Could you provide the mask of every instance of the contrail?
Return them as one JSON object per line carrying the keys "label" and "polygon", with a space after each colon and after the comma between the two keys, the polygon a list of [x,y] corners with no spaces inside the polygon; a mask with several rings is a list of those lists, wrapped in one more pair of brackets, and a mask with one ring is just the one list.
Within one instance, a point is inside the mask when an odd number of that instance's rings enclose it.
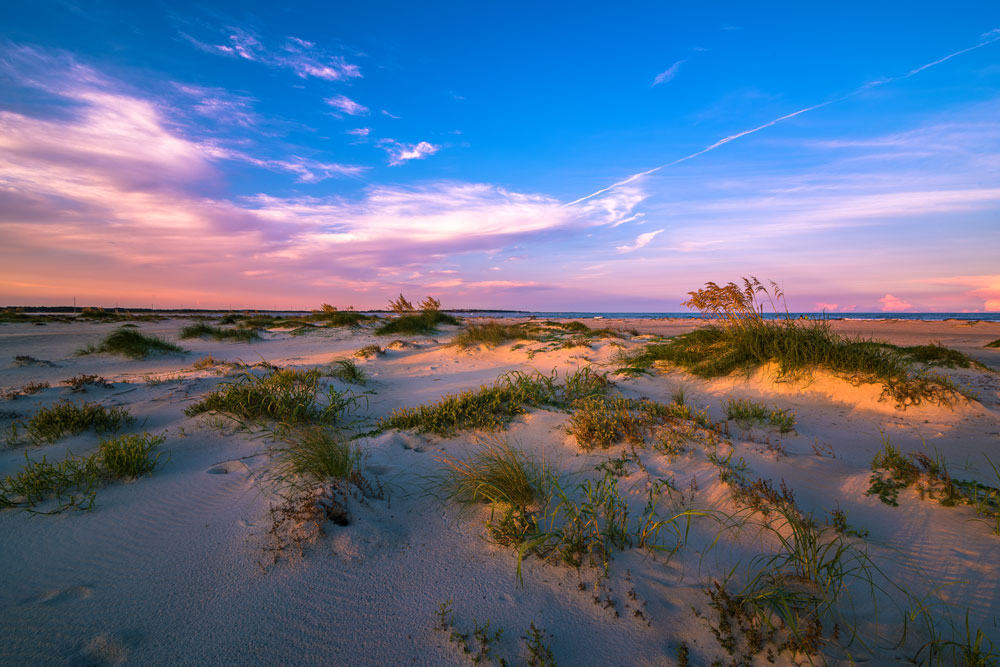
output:
{"label": "contrail", "polygon": [[989,38],[975,45],[950,54],[939,59],[916,68],[903,75],[867,83],[840,97],[792,112],[757,127],[728,136],[698,151],[667,163],[632,175],[609,186],[563,205],[564,208],[572,206],[666,168],[699,156],[747,135],[755,133],[794,117],[844,100],[866,90],[893,82],[909,78],[925,70],[945,62],[955,57],[980,48],[1000,40],[1000,29],[995,29],[982,35]]}

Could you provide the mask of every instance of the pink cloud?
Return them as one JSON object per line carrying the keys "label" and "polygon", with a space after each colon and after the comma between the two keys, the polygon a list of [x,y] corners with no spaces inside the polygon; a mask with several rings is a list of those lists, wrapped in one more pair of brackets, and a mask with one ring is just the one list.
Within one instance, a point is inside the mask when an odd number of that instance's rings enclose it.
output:
{"label": "pink cloud", "polygon": [[882,312],[898,312],[912,309],[913,307],[910,303],[891,294],[888,293],[878,301],[882,304]]}
{"label": "pink cloud", "polygon": [[398,166],[403,164],[407,161],[415,159],[423,159],[434,154],[440,150],[441,146],[435,145],[425,141],[422,141],[416,144],[408,144],[402,143],[389,139],[383,139],[378,142],[379,146],[383,148],[388,154],[390,158],[389,166]]}
{"label": "pink cloud", "polygon": [[344,113],[351,115],[368,115],[369,109],[344,95],[337,95],[324,100],[327,104],[335,108]]}

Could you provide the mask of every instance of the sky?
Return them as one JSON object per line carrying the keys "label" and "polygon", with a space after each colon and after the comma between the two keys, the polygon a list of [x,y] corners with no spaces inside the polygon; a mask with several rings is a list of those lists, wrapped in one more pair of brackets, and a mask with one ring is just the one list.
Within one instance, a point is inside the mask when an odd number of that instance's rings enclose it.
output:
{"label": "sky", "polygon": [[706,281],[727,282],[751,275],[780,282],[795,311],[918,312],[1000,311],[1000,4],[993,2],[738,3],[294,2],[80,2],[0,3],[0,305],[78,305],[282,309],[382,307],[400,292],[415,301],[432,294],[447,308],[670,312]]}

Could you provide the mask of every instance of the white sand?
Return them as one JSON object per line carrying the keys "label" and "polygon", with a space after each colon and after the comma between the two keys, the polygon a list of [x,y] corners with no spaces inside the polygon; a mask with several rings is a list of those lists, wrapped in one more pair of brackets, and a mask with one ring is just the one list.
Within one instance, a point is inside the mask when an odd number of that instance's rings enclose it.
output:
{"label": "white sand", "polygon": [[[708,522],[696,525],[690,544],[667,563],[636,549],[616,553],[601,604],[594,603],[596,571],[526,560],[522,587],[516,582],[516,555],[487,541],[481,513],[462,514],[425,493],[428,476],[441,469],[435,455],[467,453],[478,436],[467,433],[449,440],[407,432],[388,432],[366,440],[368,474],[386,488],[386,499],[351,503],[352,524],[343,528],[327,522],[322,537],[272,566],[268,552],[269,493],[257,480],[270,463],[266,441],[240,432],[221,433],[203,418],[185,418],[183,408],[226,378],[189,368],[201,356],[305,368],[343,357],[377,339],[365,330],[325,330],[300,337],[276,332],[253,344],[181,341],[192,353],[135,361],[107,355],[71,356],[74,350],[115,328],[110,324],[0,325],[0,390],[46,380],[54,386],[31,396],[0,402],[0,409],[26,415],[66,397],[127,406],[139,421],[132,429],[166,434],[170,460],[148,477],[100,489],[94,510],[41,517],[17,510],[1,511],[0,663],[7,664],[468,664],[468,659],[435,628],[438,603],[453,599],[457,627],[471,633],[474,618],[506,631],[493,653],[523,661],[520,639],[532,621],[545,629],[558,664],[673,664],[677,643],[685,641],[696,666],[725,655],[691,605],[707,612],[702,588],[762,548],[746,533],[705,552],[716,531]],[[924,405],[901,412],[877,400],[880,389],[822,376],[807,384],[775,384],[765,375],[705,382],[677,372],[618,381],[621,392],[666,402],[683,385],[689,401],[721,420],[726,397],[755,397],[794,411],[799,422],[791,435],[757,428],[747,435],[731,424],[736,453],[749,464],[748,476],[787,482],[801,508],[822,518],[838,504],[852,525],[869,529],[869,554],[893,581],[919,594],[937,590],[960,626],[965,613],[999,645],[1000,581],[996,557],[1000,543],[967,507],[944,507],[907,489],[894,509],[866,496],[871,458],[885,433],[905,451],[941,452],[955,478],[991,481],[983,453],[1000,463],[1000,382],[996,373],[948,372],[981,399],[953,409]],[[492,381],[507,369],[565,370],[589,363],[609,371],[616,348],[608,343],[528,355],[530,348],[460,351],[446,345],[454,327],[435,337],[404,337],[417,344],[362,363],[374,378],[364,415],[373,419]],[[623,447],[585,454],[565,432],[566,413],[538,410],[514,421],[505,437],[570,474],[585,474]],[[836,327],[909,345],[939,340],[1000,369],[1000,351],[981,347],[1000,336],[998,324],[841,322]],[[727,491],[701,453],[670,459],[650,451],[644,457],[650,478],[673,476],[683,491],[695,477],[699,488],[692,506],[732,510]],[[99,439],[89,433],[27,450],[33,459],[91,452]],[[858,659],[881,665],[910,656],[925,639],[914,633],[900,649],[851,647]],[[73,394],[58,382],[80,373],[99,373],[116,386]],[[645,502],[648,475],[637,471],[619,482],[637,511]],[[604,322],[600,326],[632,326],[659,334],[689,330],[692,322]],[[25,448],[0,448],[0,477],[14,473],[23,465]],[[141,323],[141,330],[175,340],[186,320]],[[890,636],[900,617],[883,605],[882,631]],[[56,366],[14,366],[19,353],[50,361]],[[846,653],[828,644],[821,660],[846,664]],[[788,456],[775,456],[764,444],[779,442]],[[817,456],[815,445],[837,458]]]}

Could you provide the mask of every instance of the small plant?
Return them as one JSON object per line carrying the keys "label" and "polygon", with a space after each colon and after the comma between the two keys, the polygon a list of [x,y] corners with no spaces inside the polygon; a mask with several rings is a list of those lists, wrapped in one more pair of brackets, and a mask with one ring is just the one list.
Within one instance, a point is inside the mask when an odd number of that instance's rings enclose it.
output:
{"label": "small plant", "polygon": [[151,335],[145,334],[138,330],[122,327],[109,334],[96,346],[92,344],[78,350],[76,354],[81,355],[96,353],[106,353],[117,354],[137,359],[144,359],[150,354],[156,352],[168,352],[185,353],[184,349],[175,344]]}
{"label": "small plant", "polygon": [[529,667],[556,667],[556,662],[551,648],[545,640],[544,634],[544,630],[536,626],[532,620],[527,634],[523,638]]}
{"label": "small plant", "polygon": [[402,314],[416,311],[411,301],[410,303],[401,293],[397,299],[389,301],[389,310],[393,312]]}
{"label": "small plant", "polygon": [[355,354],[356,357],[363,358],[371,358],[376,356],[385,354],[385,350],[380,346],[376,344],[370,344],[359,349]]}
{"label": "small plant", "polygon": [[352,359],[342,359],[333,362],[326,375],[347,383],[364,386],[368,380],[368,374]]}
{"label": "small plant", "polygon": [[420,311],[426,312],[439,311],[441,307],[441,301],[430,296],[428,296],[425,300],[420,303]]}
{"label": "small plant", "polygon": [[754,424],[768,425],[776,427],[782,433],[793,431],[796,420],[794,415],[791,411],[777,408],[769,409],[764,404],[747,399],[728,399],[724,406],[727,419],[735,420],[741,427],[747,430]]}
{"label": "small plant", "polygon": [[56,365],[50,361],[37,359],[29,355],[16,355],[14,358],[14,365],[23,367],[24,366],[36,365],[52,367]]}
{"label": "small plant", "polygon": [[1000,348],[1000,339],[996,340],[986,344],[985,347],[990,348]]}
{"label": "small plant", "polygon": [[74,392],[85,392],[87,385],[108,389],[115,388],[113,384],[102,377],[97,375],[92,375],[80,374],[76,376],[62,381],[61,384],[67,385]]}
{"label": "small plant", "polygon": [[100,435],[118,430],[134,421],[127,408],[113,407],[109,409],[99,404],[86,402],[78,404],[68,401],[62,401],[47,408],[43,408],[30,417],[27,422],[18,421],[11,425],[7,440],[10,445],[20,444],[24,441],[34,445],[53,443],[67,435],[77,435],[91,428]]}
{"label": "small plant", "polygon": [[192,364],[192,368],[196,370],[203,370],[214,367],[222,363],[210,355],[209,356],[203,357],[197,360]]}
{"label": "small plant", "polygon": [[24,396],[33,394],[50,387],[49,382],[32,382],[17,388],[11,389],[6,391],[0,392],[0,400],[14,400]]}

